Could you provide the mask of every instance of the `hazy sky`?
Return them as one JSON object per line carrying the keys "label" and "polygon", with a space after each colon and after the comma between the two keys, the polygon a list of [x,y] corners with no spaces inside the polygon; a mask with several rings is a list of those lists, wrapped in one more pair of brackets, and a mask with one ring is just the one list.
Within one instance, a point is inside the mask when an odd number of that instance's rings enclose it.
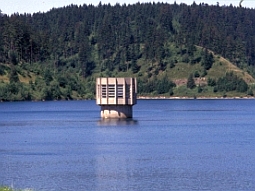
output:
{"label": "hazy sky", "polygon": [[[100,1],[100,0],[0,0],[0,9],[2,13],[9,14],[9,15],[13,13],[31,13],[40,12],[46,12],[53,8],[54,7],[56,8],[61,7],[72,4],[81,5],[85,4],[89,4],[98,5]],[[202,3],[206,3],[210,5],[216,5],[218,1],[220,5],[228,5],[232,4],[234,6],[239,6],[239,1],[241,0],[195,0],[196,4]],[[122,4],[124,3],[129,4],[133,4],[138,2],[142,3],[143,2],[152,2],[154,1],[144,0],[101,0],[102,3],[102,4],[106,4],[110,3],[110,4],[114,5],[117,3]],[[156,0],[153,2],[166,2],[170,4],[171,4],[175,2],[179,4],[180,3],[191,4],[195,1],[193,0]],[[245,7],[255,8],[255,1],[253,0],[244,0],[242,4],[244,8]]]}

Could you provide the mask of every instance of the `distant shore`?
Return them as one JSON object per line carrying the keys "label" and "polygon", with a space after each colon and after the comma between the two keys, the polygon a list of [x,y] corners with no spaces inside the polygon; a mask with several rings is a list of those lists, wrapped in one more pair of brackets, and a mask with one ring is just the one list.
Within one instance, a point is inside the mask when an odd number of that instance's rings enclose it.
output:
{"label": "distant shore", "polygon": [[182,100],[180,99],[202,99],[200,100],[207,99],[255,99],[255,97],[250,97],[252,96],[246,97],[175,97],[159,96],[138,96],[137,99],[168,99],[173,100],[178,99]]}
{"label": "distant shore", "polygon": [[[205,97],[186,97],[188,96],[179,97],[173,96],[175,97],[159,96],[137,96],[137,99],[140,100],[192,100],[196,99],[201,100],[211,100],[215,99],[220,100],[220,99],[222,100],[241,99],[245,100],[246,99],[255,99],[255,97],[250,96],[240,97]],[[0,103],[5,102],[20,102],[25,101],[38,102],[43,101],[41,102],[50,101],[74,101],[91,100],[96,100],[94,99],[70,99],[68,100],[62,99],[58,100],[16,100],[6,101],[0,100]]]}

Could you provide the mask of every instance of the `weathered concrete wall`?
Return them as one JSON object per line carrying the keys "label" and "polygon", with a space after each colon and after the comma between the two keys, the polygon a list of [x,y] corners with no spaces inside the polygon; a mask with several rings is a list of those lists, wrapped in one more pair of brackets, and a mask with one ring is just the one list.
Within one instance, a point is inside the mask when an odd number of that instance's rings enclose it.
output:
{"label": "weathered concrete wall", "polygon": [[135,105],[137,101],[136,102],[137,90],[137,85],[136,78],[97,78],[96,85],[96,101],[98,105]]}
{"label": "weathered concrete wall", "polygon": [[105,105],[101,106],[101,117],[104,118],[132,118],[133,114],[132,107],[131,105]]}
{"label": "weathered concrete wall", "polygon": [[136,78],[97,78],[96,83],[96,103],[101,106],[101,117],[104,118],[132,118],[132,106],[136,104],[137,102],[137,83]]}

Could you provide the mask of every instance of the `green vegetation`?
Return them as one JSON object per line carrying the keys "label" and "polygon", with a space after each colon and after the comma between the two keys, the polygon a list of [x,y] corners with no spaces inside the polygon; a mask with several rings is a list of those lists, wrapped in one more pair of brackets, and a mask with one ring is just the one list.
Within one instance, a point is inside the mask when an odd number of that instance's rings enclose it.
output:
{"label": "green vegetation", "polygon": [[18,189],[13,189],[9,187],[0,187],[0,191],[32,191],[31,189],[19,190],[21,189],[16,190]]}
{"label": "green vegetation", "polygon": [[190,74],[187,81],[187,88],[192,89],[196,87],[196,85],[194,79],[193,74]]}
{"label": "green vegetation", "polygon": [[0,191],[13,191],[13,189],[6,187],[0,187]]}
{"label": "green vegetation", "polygon": [[0,187],[0,191],[11,191],[13,190],[7,187]]}
{"label": "green vegetation", "polygon": [[93,99],[95,94],[95,77],[121,77],[132,76],[138,78],[138,94],[142,96],[155,96],[220,97],[230,96],[241,97],[254,95],[255,73],[255,26],[251,27],[255,13],[254,9],[247,9],[232,7],[208,6],[193,4],[189,6],[182,4],[148,3],[142,4],[138,3],[133,5],[103,5],[101,3],[97,6],[87,5],[80,6],[72,5],[52,10],[46,13],[26,14],[0,15],[0,101],[31,100],[52,100]]}

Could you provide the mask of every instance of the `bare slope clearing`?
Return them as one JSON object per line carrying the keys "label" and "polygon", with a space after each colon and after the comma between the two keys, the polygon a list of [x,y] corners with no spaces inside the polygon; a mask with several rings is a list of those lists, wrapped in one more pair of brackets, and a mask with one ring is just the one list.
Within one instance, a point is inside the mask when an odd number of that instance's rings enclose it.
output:
{"label": "bare slope clearing", "polygon": [[[213,78],[217,77],[218,78],[225,75],[228,72],[232,72],[238,76],[246,81],[246,83],[251,84],[255,83],[255,79],[249,74],[247,73],[249,72],[244,71],[233,64],[228,60],[221,56],[215,54],[213,51],[209,50],[209,52],[210,52],[214,55],[215,63],[214,63],[212,68],[208,71],[208,77],[212,77]],[[201,46],[200,48],[202,48]]]}
{"label": "bare slope clearing", "polygon": [[226,64],[227,68],[226,69],[227,71],[226,72],[232,71],[238,75],[236,76],[238,76],[244,79],[248,84],[252,84],[255,83],[255,79],[249,74],[248,73],[248,72],[242,70],[236,66],[234,65],[230,62],[224,58],[222,57],[220,57],[219,61]]}
{"label": "bare slope clearing", "polygon": [[[207,84],[207,79],[209,78],[218,79],[221,77],[225,76],[226,73],[231,72],[232,72],[238,76],[246,81],[246,83],[250,85],[255,83],[255,79],[247,72],[239,68],[226,59],[218,55],[216,55],[211,51],[209,51],[213,53],[215,62],[214,63],[211,68],[207,71],[207,75],[203,77],[195,78],[195,83],[198,85],[203,85]],[[175,67],[169,70],[169,75],[171,78],[176,84],[178,86],[186,85],[189,74],[197,72],[201,75],[202,74],[204,69],[203,68],[200,64],[195,64],[181,63],[177,63]],[[199,47],[197,48],[201,48],[203,47]]]}

